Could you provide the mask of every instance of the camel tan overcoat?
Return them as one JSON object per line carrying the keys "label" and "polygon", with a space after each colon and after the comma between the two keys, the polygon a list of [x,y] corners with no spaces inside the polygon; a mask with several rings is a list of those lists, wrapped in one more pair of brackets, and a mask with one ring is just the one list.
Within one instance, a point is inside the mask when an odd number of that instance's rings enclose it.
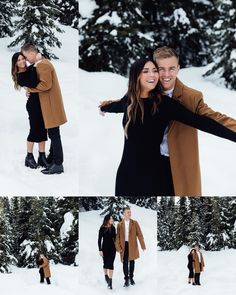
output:
{"label": "camel tan overcoat", "polygon": [[64,108],[62,96],[56,72],[52,64],[47,59],[43,58],[42,60],[36,64],[36,69],[39,81],[38,85],[34,88],[29,88],[29,91],[33,93],[39,93],[40,104],[41,106],[44,123],[46,129],[57,127],[67,122],[67,120]]}
{"label": "camel tan overcoat", "polygon": [[193,254],[193,264],[194,272],[197,273],[203,272],[205,265],[203,256],[201,252],[200,251],[201,260],[201,264],[200,266],[198,254],[196,253]]}
{"label": "camel tan overcoat", "polygon": [[[188,126],[173,120],[169,127],[168,140],[171,168],[173,179],[175,195],[180,196],[202,196],[201,185],[201,179],[199,155],[198,142],[198,136],[197,129]],[[209,117],[213,119],[231,130],[236,131],[236,120],[214,111],[204,102],[202,93],[194,89],[192,89],[183,84],[179,79],[177,79],[173,94],[173,98],[181,103],[192,112]]]}
{"label": "camel tan overcoat", "polygon": [[51,276],[50,268],[49,266],[49,262],[47,258],[45,256],[43,259],[43,264],[38,267],[43,268],[44,272],[45,279],[46,278],[50,278]]}
{"label": "camel tan overcoat", "polygon": [[[130,219],[129,230],[129,260],[135,260],[139,258],[139,253],[138,244],[137,240],[139,240],[140,245],[143,250],[147,249],[146,248],[142,232],[139,225],[137,221]],[[121,259],[122,262],[123,260],[125,248],[125,224],[123,219],[118,225],[117,229],[117,233],[115,245],[116,245],[116,250],[120,253]]]}

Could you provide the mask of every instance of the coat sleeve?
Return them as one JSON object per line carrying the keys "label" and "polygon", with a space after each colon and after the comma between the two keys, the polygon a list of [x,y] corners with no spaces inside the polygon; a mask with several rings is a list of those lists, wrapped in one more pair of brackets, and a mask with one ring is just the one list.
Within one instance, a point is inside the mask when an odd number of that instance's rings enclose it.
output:
{"label": "coat sleeve", "polygon": [[102,112],[117,113],[124,113],[127,106],[128,98],[126,95],[121,99],[116,101],[111,102],[111,103],[105,106],[102,106],[101,109]]}
{"label": "coat sleeve", "polygon": [[165,108],[169,116],[170,121],[171,120],[175,120],[195,128],[200,130],[214,135],[223,138],[236,142],[236,132],[233,131],[214,120],[208,117],[199,115],[190,111],[181,104],[173,99],[165,97]]}
{"label": "coat sleeve", "polygon": [[122,247],[120,237],[120,224],[118,224],[117,228],[117,232],[116,236],[115,245],[117,252],[121,252],[122,251]]}
{"label": "coat sleeve", "polygon": [[102,239],[103,235],[102,228],[99,229],[98,240],[98,245],[99,251],[102,251]]}
{"label": "coat sleeve", "polygon": [[48,266],[49,265],[49,261],[47,259],[43,259],[43,262],[40,266],[40,268],[44,268]]}
{"label": "coat sleeve", "polygon": [[146,245],[145,244],[143,235],[140,227],[138,223],[139,222],[135,222],[136,226],[136,233],[140,244],[142,249],[144,250],[146,249]]}
{"label": "coat sleeve", "polygon": [[46,64],[42,63],[37,64],[36,69],[37,69],[38,79],[39,81],[36,87],[34,88],[29,88],[29,92],[36,93],[44,92],[50,90],[52,86],[52,69],[50,65]]}
{"label": "coat sleeve", "polygon": [[196,111],[199,115],[208,117],[216,121],[222,125],[236,132],[236,120],[226,115],[219,112],[212,110],[204,101],[202,96],[198,104],[197,109]]}

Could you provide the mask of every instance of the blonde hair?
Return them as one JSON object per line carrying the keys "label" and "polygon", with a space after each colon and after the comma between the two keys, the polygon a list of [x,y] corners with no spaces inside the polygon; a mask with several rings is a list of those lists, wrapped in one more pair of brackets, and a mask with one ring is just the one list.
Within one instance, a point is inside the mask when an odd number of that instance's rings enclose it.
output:
{"label": "blonde hair", "polygon": [[172,57],[174,56],[177,60],[179,64],[179,56],[176,51],[172,48],[165,46],[163,47],[158,48],[154,51],[153,56],[153,60],[156,61],[159,59],[163,59]]}

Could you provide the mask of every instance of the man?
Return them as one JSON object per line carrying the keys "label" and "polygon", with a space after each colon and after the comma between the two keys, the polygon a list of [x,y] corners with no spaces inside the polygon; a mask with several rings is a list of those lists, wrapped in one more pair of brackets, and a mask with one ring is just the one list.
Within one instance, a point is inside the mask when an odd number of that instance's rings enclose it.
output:
{"label": "man", "polygon": [[124,287],[128,287],[129,284],[134,285],[135,283],[133,278],[134,276],[135,260],[139,258],[139,252],[137,240],[138,239],[142,249],[145,250],[146,248],[141,230],[139,225],[137,221],[131,219],[131,210],[129,207],[125,207],[123,211],[123,220],[119,223],[117,228],[116,245],[116,249],[120,254],[123,265],[124,279],[125,280]]}
{"label": "man", "polygon": [[31,44],[25,44],[21,50],[23,54],[26,58],[31,64],[35,63],[39,82],[35,88],[28,88],[28,91],[34,93],[39,93],[40,104],[41,106],[44,122],[45,127],[48,131],[48,135],[51,141],[50,152],[47,160],[49,164],[48,168],[41,171],[44,174],[59,174],[64,172],[63,161],[63,152],[61,140],[59,126],[67,122],[66,116],[65,112],[60,88],[55,69],[51,63],[47,59],[43,58],[38,61],[38,57],[39,53],[35,46]]}
{"label": "man", "polygon": [[194,248],[196,251],[193,256],[195,277],[195,285],[201,285],[200,282],[200,275],[204,270],[205,265],[204,263],[204,259],[202,254],[200,250],[200,245],[198,244],[196,244]]}
{"label": "man", "polygon": [[[173,187],[169,189],[174,195],[181,196],[202,196],[201,183],[201,179],[198,144],[198,134],[197,129],[191,127],[176,121],[173,121],[166,130],[160,148],[163,161],[167,162],[167,171],[162,171],[168,175],[172,174],[173,182]],[[154,51],[153,58],[157,64],[159,73],[160,84],[164,93],[172,98],[177,100],[190,110],[195,113],[209,117],[233,131],[236,131],[236,120],[214,111],[204,102],[202,93],[183,84],[177,77],[180,68],[179,63],[179,57],[175,50],[166,46],[157,49]],[[101,105],[106,104],[111,102],[111,100],[103,102]]]}

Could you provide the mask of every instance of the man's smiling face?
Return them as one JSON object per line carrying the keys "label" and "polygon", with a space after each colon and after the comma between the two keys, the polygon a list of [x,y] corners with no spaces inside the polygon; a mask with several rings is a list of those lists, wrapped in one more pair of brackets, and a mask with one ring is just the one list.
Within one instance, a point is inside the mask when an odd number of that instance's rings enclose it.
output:
{"label": "man's smiling face", "polygon": [[159,76],[159,80],[161,84],[164,91],[167,91],[173,89],[175,86],[176,79],[180,68],[178,61],[178,60],[176,57],[172,56],[173,57],[162,58],[158,58],[157,57],[156,62],[158,66]]}

